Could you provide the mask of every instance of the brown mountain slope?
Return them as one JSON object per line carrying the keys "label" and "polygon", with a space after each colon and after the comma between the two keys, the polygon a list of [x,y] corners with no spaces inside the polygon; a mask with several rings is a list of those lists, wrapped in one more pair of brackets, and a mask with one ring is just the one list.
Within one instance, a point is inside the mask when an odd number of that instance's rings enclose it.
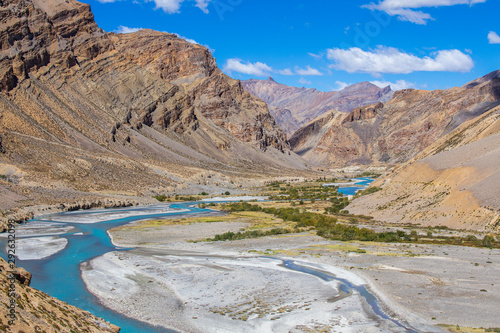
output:
{"label": "brown mountain slope", "polygon": [[[95,23],[89,6],[73,0],[7,0],[0,3],[1,24],[0,29],[0,135],[1,141],[0,168],[17,170],[10,179],[12,184],[33,189],[46,188],[66,188],[82,191],[127,191],[142,195],[157,191],[174,191],[186,179],[195,184],[200,182],[204,170],[239,175],[292,172],[305,167],[303,162],[289,150],[285,135],[270,115],[265,103],[244,91],[240,82],[227,77],[217,67],[215,60],[205,47],[191,44],[171,34],[145,30],[125,35],[104,33]],[[228,179],[221,181],[231,185]]]}
{"label": "brown mountain slope", "polygon": [[309,161],[325,166],[355,164],[398,163],[405,162],[466,121],[482,114],[500,104],[500,70],[461,87],[447,90],[426,91],[409,89],[396,92],[390,101],[371,105],[356,109],[346,116],[336,113],[326,123],[323,117],[319,117],[294,134],[290,140],[293,150]]}
{"label": "brown mountain slope", "polygon": [[[119,328],[87,312],[52,297],[29,286],[31,278],[31,274],[27,272],[22,268],[13,267],[13,269],[6,263],[4,259],[0,258],[0,282],[3,287],[0,293],[0,302],[1,306],[0,315],[0,328],[2,332],[10,333],[27,332],[45,332],[49,333],[68,332],[87,332],[91,333],[110,332],[119,332]],[[10,315],[10,308],[15,314],[15,320]],[[15,307],[11,309],[12,301],[14,301]],[[13,292],[9,294],[9,287]]]}
{"label": "brown mountain slope", "polygon": [[389,86],[382,89],[368,82],[363,82],[349,86],[340,91],[322,92],[315,89],[297,88],[284,85],[276,82],[271,78],[267,80],[250,80],[242,81],[244,89],[254,95],[262,99],[269,104],[271,113],[278,123],[286,132],[290,136],[298,129],[306,124],[311,120],[331,110],[338,110],[344,112],[348,112],[357,107],[381,101],[385,101],[389,100],[393,93]]}
{"label": "brown mountain slope", "polygon": [[484,231],[500,231],[500,107],[496,107],[480,116],[466,122],[433,144],[408,162],[397,168],[390,174],[377,180],[371,185],[382,187],[381,191],[358,198],[346,209],[356,214],[369,214],[380,220],[399,223],[417,223],[427,226],[443,225],[455,228],[473,229]]}

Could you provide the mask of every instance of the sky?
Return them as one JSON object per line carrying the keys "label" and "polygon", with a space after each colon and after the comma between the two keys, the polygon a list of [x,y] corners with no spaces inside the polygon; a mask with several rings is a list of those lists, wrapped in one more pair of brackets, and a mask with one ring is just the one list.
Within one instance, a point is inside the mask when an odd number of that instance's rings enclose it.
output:
{"label": "sky", "polygon": [[393,90],[406,88],[429,89],[446,89],[464,84],[500,68],[500,0],[268,0],[79,0],[91,5],[96,21],[101,28],[109,32],[129,33],[144,28],[178,34],[182,38],[208,47],[216,58],[218,66],[228,75],[236,79],[267,79],[270,75],[278,82],[297,87],[315,88],[321,91],[339,90],[347,85],[365,81],[369,81],[382,87],[390,84]]}

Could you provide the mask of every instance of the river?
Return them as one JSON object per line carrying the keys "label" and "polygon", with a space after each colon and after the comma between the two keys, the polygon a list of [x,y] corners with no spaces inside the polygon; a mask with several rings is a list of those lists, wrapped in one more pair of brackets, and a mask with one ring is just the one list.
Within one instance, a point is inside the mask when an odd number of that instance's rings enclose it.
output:
{"label": "river", "polygon": [[[17,264],[33,274],[31,286],[68,303],[88,311],[116,325],[120,326],[123,333],[149,332],[175,332],[170,330],[149,325],[140,321],[132,319],[103,306],[96,297],[87,290],[81,276],[80,264],[112,251],[124,251],[129,249],[116,247],[112,243],[108,233],[110,229],[135,221],[150,219],[181,217],[196,214],[209,214],[212,210],[198,208],[195,203],[176,203],[150,206],[113,209],[96,209],[85,211],[67,212],[39,217],[23,225],[19,226],[18,230],[21,241],[32,238],[46,237],[63,238],[67,240],[66,246],[56,253],[37,260],[27,260],[17,259]],[[347,293],[357,290],[370,306],[375,314],[383,319],[391,321],[408,332],[417,332],[412,328],[399,322],[385,314],[379,306],[377,298],[364,287],[355,286],[348,281],[341,279],[337,279],[341,283],[341,289]],[[284,267],[314,275],[322,279],[336,279],[336,277],[310,268],[305,268],[296,264],[290,260],[283,260]],[[371,181],[367,179],[362,179],[362,185],[367,186]],[[5,239],[0,239],[0,245],[5,249]],[[348,194],[360,188],[356,187],[347,190]],[[37,249],[31,249],[33,253],[36,257]]]}

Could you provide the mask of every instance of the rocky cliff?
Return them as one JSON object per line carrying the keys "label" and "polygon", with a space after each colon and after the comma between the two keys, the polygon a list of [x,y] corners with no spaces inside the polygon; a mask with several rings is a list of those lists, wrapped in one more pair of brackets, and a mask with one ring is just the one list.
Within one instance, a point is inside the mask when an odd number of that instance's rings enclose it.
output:
{"label": "rocky cliff", "polygon": [[393,93],[389,86],[382,89],[368,82],[363,82],[346,87],[340,91],[322,92],[315,89],[297,88],[284,85],[276,82],[271,78],[267,80],[247,80],[242,82],[244,89],[254,95],[261,98],[269,104],[270,110],[277,122],[287,133],[290,137],[297,130],[305,125],[311,120],[331,110],[336,110],[344,112],[348,112],[358,107],[381,101],[384,102],[391,98]]}
{"label": "rocky cliff", "polygon": [[500,232],[500,198],[499,194],[500,180],[500,107],[496,107],[491,110],[464,123],[431,145],[419,154],[395,169],[392,173],[378,179],[371,186],[383,187],[381,191],[358,198],[346,209],[355,214],[367,214],[384,221],[398,223],[416,223],[426,226],[442,225],[460,229],[471,229],[489,232]]}
{"label": "rocky cliff", "polygon": [[95,22],[89,6],[74,0],[5,0],[0,3],[0,136],[1,140],[0,169],[17,171],[3,174],[11,185],[26,189],[27,193],[41,189],[64,189],[87,192],[132,192],[138,195],[150,195],[151,191],[176,191],[178,185],[208,170],[242,176],[282,173],[285,169],[292,173],[304,168],[303,161],[290,151],[284,132],[276,125],[264,102],[244,91],[241,83],[226,76],[218,69],[214,58],[205,47],[188,43],[174,35],[147,30],[125,35],[103,32]]}
{"label": "rocky cliff", "polygon": [[[0,327],[2,331],[7,333],[22,332],[87,332],[91,333],[106,332],[119,332],[119,328],[91,314],[52,297],[29,286],[31,279],[31,274],[20,268],[14,267],[12,268],[0,257],[0,283],[4,286],[0,294],[0,301],[1,307],[0,314]],[[13,319],[10,314],[14,314],[15,318],[13,323],[8,321]]]}
{"label": "rocky cliff", "polygon": [[[407,161],[465,122],[483,114],[500,104],[500,70],[463,86],[446,90],[429,91],[409,89],[395,92],[393,98],[385,103],[377,103],[352,110],[346,117],[338,112],[332,112],[333,116],[329,117],[327,123],[322,115],[302,129],[296,132],[290,140],[293,149],[307,160],[325,166],[355,164],[395,164]],[[315,132],[308,129],[312,127],[316,128]]]}

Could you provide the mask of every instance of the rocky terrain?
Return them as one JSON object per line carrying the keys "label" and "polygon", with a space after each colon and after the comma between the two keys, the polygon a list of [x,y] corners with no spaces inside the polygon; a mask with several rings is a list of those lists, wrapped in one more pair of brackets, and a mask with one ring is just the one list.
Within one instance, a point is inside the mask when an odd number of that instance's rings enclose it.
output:
{"label": "rocky terrain", "polygon": [[356,199],[347,209],[354,214],[367,214],[384,221],[398,223],[416,223],[426,226],[442,225],[458,229],[472,229],[485,232],[500,232],[500,198],[499,194],[500,180],[500,107],[496,107],[482,115],[466,122],[437,141],[406,163],[398,167],[391,173],[375,181],[371,186],[382,187],[380,191]]}
{"label": "rocky terrain", "polygon": [[296,132],[289,141],[293,150],[310,162],[324,166],[395,164],[404,163],[465,122],[482,115],[500,104],[500,70],[462,86],[446,90],[427,91],[410,89],[397,91],[391,100],[385,103],[377,103],[354,109],[347,115],[338,111],[332,111],[318,117]]}
{"label": "rocky terrain", "polygon": [[[51,297],[44,293],[29,287],[31,279],[31,274],[20,268],[11,269],[7,263],[0,257],[0,283],[5,287],[0,294],[0,298],[1,308],[0,325],[2,332],[87,332],[91,333],[106,332],[119,332],[119,328],[87,312]],[[16,317],[13,324],[8,322],[9,320],[11,300],[14,300],[15,305],[14,309]],[[9,287],[15,292],[9,294]]]}
{"label": "rocky terrain", "polygon": [[390,87],[380,88],[368,82],[363,82],[346,87],[340,91],[322,92],[315,89],[298,88],[289,86],[275,82],[271,77],[267,80],[250,80],[242,81],[244,89],[254,95],[262,99],[269,104],[270,111],[276,121],[286,132],[290,136],[297,130],[305,125],[311,120],[329,111],[334,110],[345,112],[349,112],[354,108],[381,101],[384,102],[388,100],[392,97],[393,92]]}
{"label": "rocky terrain", "polygon": [[156,193],[179,193],[188,187],[207,186],[218,192],[218,188],[238,188],[249,179],[287,172],[293,174],[305,168],[304,162],[289,149],[285,134],[276,124],[264,102],[244,91],[241,83],[226,76],[218,69],[214,58],[205,47],[189,43],[175,35],[146,30],[124,35],[103,32],[95,22],[89,6],[74,0],[7,0],[0,3],[0,195],[5,205],[0,208],[5,216],[12,208],[46,202],[56,197],[65,203],[80,200],[87,193],[128,196],[151,196]]}

